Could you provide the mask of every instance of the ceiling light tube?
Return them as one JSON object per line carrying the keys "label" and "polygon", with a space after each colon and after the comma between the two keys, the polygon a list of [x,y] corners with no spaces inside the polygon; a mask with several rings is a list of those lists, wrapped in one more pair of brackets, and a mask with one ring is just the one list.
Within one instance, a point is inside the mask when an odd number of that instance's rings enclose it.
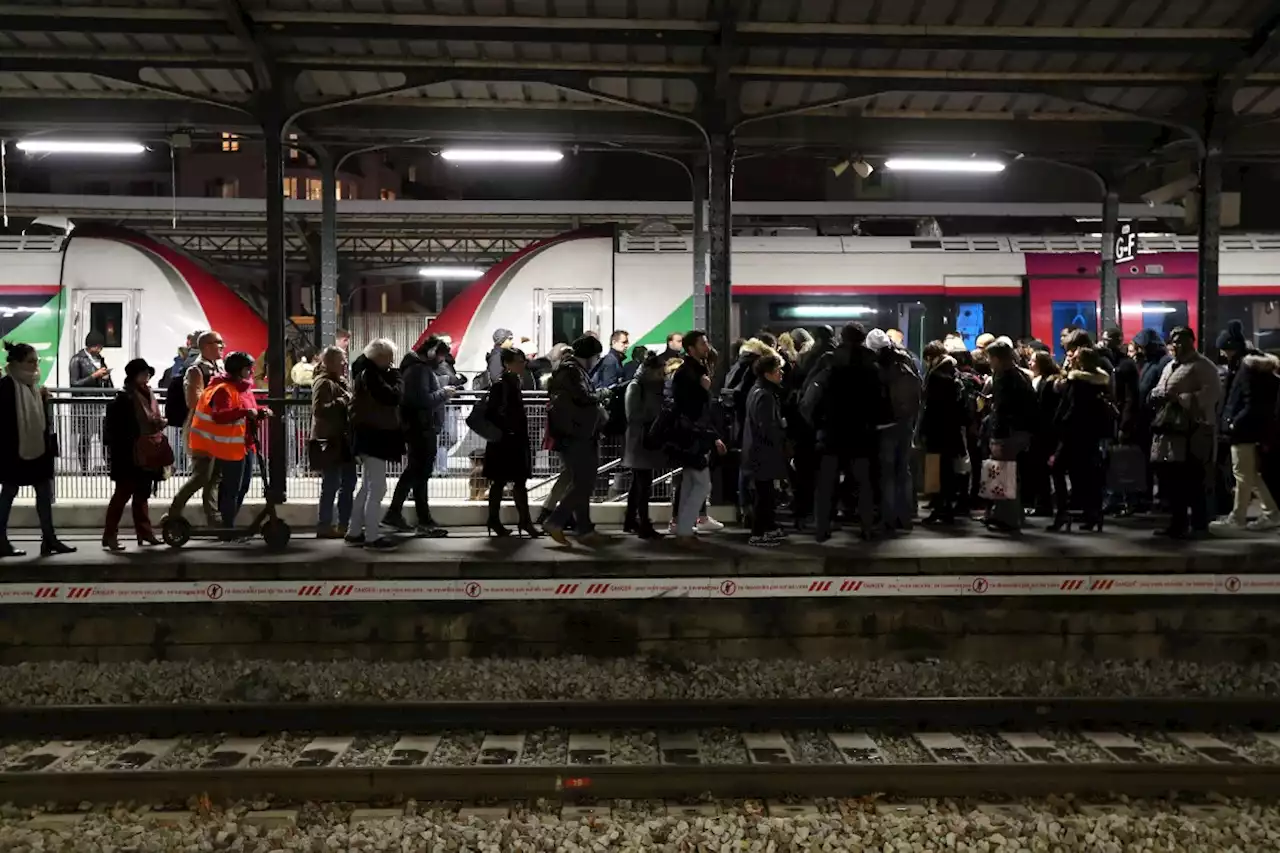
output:
{"label": "ceiling light tube", "polygon": [[564,155],[561,151],[546,149],[447,149],[441,152],[441,157],[448,161],[458,163],[515,163],[528,164],[551,163],[562,161]]}
{"label": "ceiling light tube", "polygon": [[477,267],[445,266],[422,266],[417,273],[422,277],[431,279],[448,280],[474,280],[480,278],[485,274],[485,270]]}
{"label": "ceiling light tube", "polygon": [[143,153],[146,149],[141,143],[126,141],[79,140],[28,139],[17,142],[16,147],[25,153],[72,154],[134,155]]}
{"label": "ceiling light tube", "polygon": [[811,304],[789,306],[781,309],[780,313],[784,319],[844,319],[868,316],[876,312],[871,307],[855,305],[822,305]]}
{"label": "ceiling light tube", "polygon": [[885,166],[892,171],[910,171],[956,173],[994,173],[1001,172],[1006,168],[1004,163],[992,160],[956,159],[899,158],[894,158],[886,161]]}

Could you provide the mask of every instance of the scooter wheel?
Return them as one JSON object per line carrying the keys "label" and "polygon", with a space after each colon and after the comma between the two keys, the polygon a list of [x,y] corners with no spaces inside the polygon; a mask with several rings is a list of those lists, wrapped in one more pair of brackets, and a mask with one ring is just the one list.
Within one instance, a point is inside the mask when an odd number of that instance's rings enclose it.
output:
{"label": "scooter wheel", "polygon": [[279,519],[270,519],[262,526],[262,536],[269,550],[280,551],[286,549],[291,537],[291,529],[287,523]]}
{"label": "scooter wheel", "polygon": [[192,525],[182,517],[174,517],[166,520],[162,526],[162,537],[166,544],[173,548],[181,548],[190,541],[192,533]]}

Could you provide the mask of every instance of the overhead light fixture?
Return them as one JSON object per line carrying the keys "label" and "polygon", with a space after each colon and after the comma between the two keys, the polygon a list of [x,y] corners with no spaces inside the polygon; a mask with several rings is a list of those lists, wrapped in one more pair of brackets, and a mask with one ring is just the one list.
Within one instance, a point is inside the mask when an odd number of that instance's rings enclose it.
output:
{"label": "overhead light fixture", "polygon": [[855,305],[794,305],[781,308],[779,312],[781,319],[848,319],[866,316],[876,313],[871,307]]}
{"label": "overhead light fixture", "polygon": [[1005,163],[992,160],[960,159],[897,158],[886,160],[885,167],[893,171],[911,171],[957,173],[998,173],[1005,169]]}
{"label": "overhead light fixture", "polygon": [[16,147],[25,153],[131,155],[143,153],[147,148],[138,142],[117,141],[28,139],[17,142]]}
{"label": "overhead light fixture", "polygon": [[855,173],[859,178],[864,179],[868,178],[874,171],[874,167],[868,163],[860,156],[856,156],[839,162],[832,166],[831,169],[835,177],[841,177],[848,169],[852,168]]}
{"label": "overhead light fixture", "polygon": [[482,277],[485,273],[484,269],[476,267],[470,267],[437,265],[421,267],[418,272],[421,277],[441,280],[474,280]]}
{"label": "overhead light fixture", "polygon": [[531,164],[560,162],[564,156],[561,151],[545,149],[445,149],[440,156],[449,162],[468,163],[520,163]]}

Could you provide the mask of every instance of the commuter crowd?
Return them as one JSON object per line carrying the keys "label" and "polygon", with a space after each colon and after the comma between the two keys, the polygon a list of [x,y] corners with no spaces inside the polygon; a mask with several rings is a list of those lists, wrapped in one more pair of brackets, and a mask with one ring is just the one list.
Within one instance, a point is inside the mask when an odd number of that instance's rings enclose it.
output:
{"label": "commuter crowd", "polygon": [[[496,329],[486,368],[469,383],[480,395],[465,423],[485,444],[474,495],[488,499],[488,534],[510,537],[500,510],[509,496],[519,534],[596,547],[611,540],[592,523],[592,496],[602,476],[627,497],[624,532],[651,541],[671,534],[684,545],[725,526],[706,514],[715,479],[738,508],[753,547],[775,547],[798,533],[824,541],[842,524],[866,540],[906,533],[917,523],[944,528],[975,519],[991,530],[1015,534],[1043,516],[1049,532],[1102,531],[1105,518],[1159,510],[1170,518],[1159,534],[1174,537],[1280,527],[1273,491],[1280,479],[1280,362],[1253,347],[1235,321],[1214,341],[1216,360],[1199,353],[1192,330],[1144,331],[1129,342],[1112,329],[1097,343],[1081,328],[1061,330],[1061,363],[1043,341],[980,335],[972,348],[955,333],[910,352],[898,330],[865,329],[861,324],[759,333],[731,344],[726,362],[702,330],[670,335],[661,354],[631,344],[627,331],[615,330],[606,342],[590,332],[538,359],[527,358],[509,329]],[[449,535],[431,514],[430,482],[442,469],[440,447],[455,429],[449,403],[468,383],[455,369],[450,340],[431,335],[401,357],[388,339],[374,340],[349,362],[345,332],[337,344],[295,362],[290,375],[310,399],[311,429],[305,450],[307,465],[321,477],[318,536],[372,549],[395,548],[407,534],[428,539]],[[101,437],[114,487],[101,543],[107,551],[122,551],[118,530],[129,503],[138,545],[158,545],[147,503],[176,460],[165,427],[179,424],[189,473],[161,521],[181,516],[198,493],[204,530],[230,540],[260,457],[259,425],[276,414],[256,401],[254,375],[260,359],[226,349],[218,331],[196,332],[162,377],[164,407],[150,386],[157,371],[140,358],[130,362],[104,416]],[[18,488],[34,487],[45,555],[74,550],[58,540],[51,519],[53,460],[60,453],[34,348],[6,342],[7,367],[0,385],[0,426],[5,432],[0,512],[0,557],[21,555],[4,533]],[[98,335],[90,334],[71,365],[73,383],[115,390]],[[527,489],[538,450],[556,454],[561,469],[535,520]],[[659,476],[675,484],[670,524],[662,531],[652,522],[651,494]],[[531,436],[527,390],[546,390],[546,431]],[[621,468],[601,473],[601,441],[612,436],[621,443]],[[403,463],[403,470],[385,509],[389,466]],[[1262,513],[1248,516],[1255,495]],[[411,498],[415,523],[404,517]]]}

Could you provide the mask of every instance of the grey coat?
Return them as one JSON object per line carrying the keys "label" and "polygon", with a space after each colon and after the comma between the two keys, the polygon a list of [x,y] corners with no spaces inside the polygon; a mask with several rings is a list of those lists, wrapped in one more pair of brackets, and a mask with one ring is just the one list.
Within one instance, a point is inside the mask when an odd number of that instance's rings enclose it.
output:
{"label": "grey coat", "polygon": [[748,395],[746,407],[746,419],[743,434],[741,465],[742,472],[754,480],[779,480],[789,477],[789,467],[786,451],[786,433],[779,400],[781,389],[772,382],[762,379],[754,385]]}
{"label": "grey coat", "polygon": [[1216,448],[1217,409],[1222,395],[1221,383],[1216,366],[1209,359],[1197,353],[1187,362],[1172,360],[1166,365],[1151,396],[1151,404],[1157,410],[1168,401],[1175,401],[1192,414],[1193,429],[1190,435],[1157,434],[1152,442],[1151,462],[1179,462],[1195,459],[1210,464],[1213,460]]}
{"label": "grey coat", "polygon": [[631,469],[655,470],[669,467],[663,450],[651,450],[644,447],[644,437],[649,427],[658,417],[662,408],[664,397],[663,382],[645,384],[638,378],[628,383],[625,390],[625,410],[627,423],[623,459],[623,465]]}

